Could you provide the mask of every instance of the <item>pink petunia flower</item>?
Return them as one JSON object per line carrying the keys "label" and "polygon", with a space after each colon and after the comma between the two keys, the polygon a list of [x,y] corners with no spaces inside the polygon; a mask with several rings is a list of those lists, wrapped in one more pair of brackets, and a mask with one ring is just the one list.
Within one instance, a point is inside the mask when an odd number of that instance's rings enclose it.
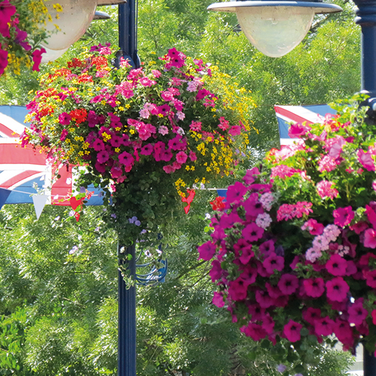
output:
{"label": "pink petunia flower", "polygon": [[317,191],[319,195],[322,199],[327,198],[333,199],[337,197],[339,193],[339,191],[332,187],[335,185],[333,182],[323,180],[317,184]]}
{"label": "pink petunia flower", "polygon": [[222,294],[218,292],[214,292],[214,295],[212,301],[213,304],[220,308],[224,307],[225,303]]}
{"label": "pink petunia flower", "polygon": [[176,161],[181,164],[185,163],[187,161],[188,157],[186,153],[182,151],[176,154]]}
{"label": "pink petunia flower", "polygon": [[371,154],[369,152],[365,152],[361,149],[357,151],[357,155],[359,163],[368,171],[375,171],[375,166],[374,161]]}
{"label": "pink petunia flower", "polygon": [[191,151],[189,153],[189,157],[192,162],[197,160],[197,157],[195,152]]}
{"label": "pink petunia flower", "polygon": [[170,174],[174,172],[175,172],[175,168],[171,165],[165,165],[167,166],[163,166],[163,170],[168,174]]}
{"label": "pink petunia flower", "polygon": [[375,249],[376,247],[376,231],[372,228],[368,228],[364,233],[364,239],[363,243],[365,247]]}
{"label": "pink petunia flower", "polygon": [[310,234],[313,235],[320,235],[323,233],[324,227],[322,224],[317,222],[317,220],[310,218],[309,220],[305,222],[301,228],[303,231],[307,229],[308,228]]}

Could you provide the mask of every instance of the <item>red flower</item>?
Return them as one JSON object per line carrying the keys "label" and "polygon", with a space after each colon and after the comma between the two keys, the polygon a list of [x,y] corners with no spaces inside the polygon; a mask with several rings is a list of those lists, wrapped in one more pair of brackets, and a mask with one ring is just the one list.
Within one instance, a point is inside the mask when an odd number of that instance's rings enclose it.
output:
{"label": "red flower", "polygon": [[217,197],[212,201],[210,203],[211,205],[213,210],[221,210],[225,208],[225,203],[222,201],[226,199],[223,197]]}

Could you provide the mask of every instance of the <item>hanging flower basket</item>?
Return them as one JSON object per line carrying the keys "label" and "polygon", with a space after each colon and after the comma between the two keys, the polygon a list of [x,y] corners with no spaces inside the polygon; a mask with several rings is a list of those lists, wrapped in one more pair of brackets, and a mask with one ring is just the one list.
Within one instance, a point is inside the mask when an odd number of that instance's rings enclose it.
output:
{"label": "hanging flower basket", "polygon": [[240,121],[231,110],[224,107],[220,98],[207,88],[212,79],[210,67],[199,60],[187,58],[184,54],[172,47],[165,56],[133,70],[128,62],[121,59],[118,69],[114,67],[115,55],[110,46],[100,46],[93,47],[68,63],[66,67],[56,68],[41,79],[41,90],[37,92],[34,100],[29,104],[31,127],[22,137],[22,143],[41,146],[55,166],[60,164],[86,166],[79,180],[79,186],[87,186],[92,183],[105,189],[107,200],[111,196],[108,219],[116,223],[130,241],[140,236],[140,230],[149,233],[174,215],[175,211],[184,212],[180,196],[185,197],[186,188],[210,180],[229,175],[246,143],[250,126]]}
{"label": "hanging flower basket", "polygon": [[[5,72],[10,71],[16,74],[20,74],[20,67],[23,65],[39,72],[39,66],[45,49],[40,47],[40,43],[46,40],[48,34],[46,30],[43,26],[47,20],[52,20],[44,3],[42,0],[24,0],[20,1],[10,0],[4,0],[0,2],[0,77]],[[58,4],[53,5],[59,11],[63,10]]]}
{"label": "hanging flower basket", "polygon": [[[229,187],[225,207],[219,208],[212,220],[213,231],[211,240],[199,247],[200,259],[213,261],[210,276],[218,288],[214,294],[213,303],[228,310],[244,334],[254,340],[272,344],[271,348],[284,347],[286,361],[287,354],[298,353],[304,358],[312,349],[312,344],[335,338],[342,343],[344,350],[354,351],[359,342],[363,342],[372,354],[376,349],[376,177],[375,168],[376,144],[376,126],[366,124],[356,102],[352,106],[341,108],[342,116],[327,116],[323,124],[295,124],[290,127],[289,137],[300,139],[294,145],[272,150],[267,154],[262,167],[250,169],[241,181]],[[304,374],[309,365],[308,361],[293,371]],[[295,364],[291,359],[289,366]]]}

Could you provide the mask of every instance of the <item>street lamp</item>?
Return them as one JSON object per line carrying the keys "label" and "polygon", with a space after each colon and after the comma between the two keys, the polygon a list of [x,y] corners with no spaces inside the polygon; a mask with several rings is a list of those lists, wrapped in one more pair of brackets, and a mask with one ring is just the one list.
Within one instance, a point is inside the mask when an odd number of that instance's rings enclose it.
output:
{"label": "street lamp", "polygon": [[306,35],[310,28],[315,14],[340,12],[343,9],[337,5],[319,2],[299,1],[234,1],[211,4],[207,9],[209,10],[236,13],[240,25],[242,30],[250,42],[260,51],[264,54],[271,57],[280,57],[286,54],[296,47]]}

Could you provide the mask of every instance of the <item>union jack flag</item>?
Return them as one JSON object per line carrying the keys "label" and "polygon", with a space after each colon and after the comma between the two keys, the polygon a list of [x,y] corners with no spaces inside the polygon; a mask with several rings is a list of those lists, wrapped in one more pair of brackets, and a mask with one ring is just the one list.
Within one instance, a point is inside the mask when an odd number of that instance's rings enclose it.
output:
{"label": "union jack flag", "polygon": [[[25,128],[24,121],[28,111],[26,107],[18,106],[0,106],[0,188],[7,189],[11,192],[4,204],[33,203],[31,195],[37,193],[35,186],[40,190],[44,190],[49,197],[48,204],[70,206],[68,198],[72,192],[72,168],[62,167],[59,171],[61,178],[56,181],[52,182],[52,169],[46,162],[46,156],[41,150],[33,149],[30,145],[24,148],[20,146],[19,137],[23,132]],[[103,200],[99,197],[97,189],[95,193],[88,202],[89,205],[101,205]]]}
{"label": "union jack flag", "polygon": [[291,139],[288,135],[288,131],[291,123],[301,123],[305,122],[308,124],[323,122],[326,114],[336,114],[336,111],[327,105],[319,105],[297,106],[283,106],[276,105],[274,108],[277,116],[280,138],[280,146],[289,145],[293,143],[296,139]]}

